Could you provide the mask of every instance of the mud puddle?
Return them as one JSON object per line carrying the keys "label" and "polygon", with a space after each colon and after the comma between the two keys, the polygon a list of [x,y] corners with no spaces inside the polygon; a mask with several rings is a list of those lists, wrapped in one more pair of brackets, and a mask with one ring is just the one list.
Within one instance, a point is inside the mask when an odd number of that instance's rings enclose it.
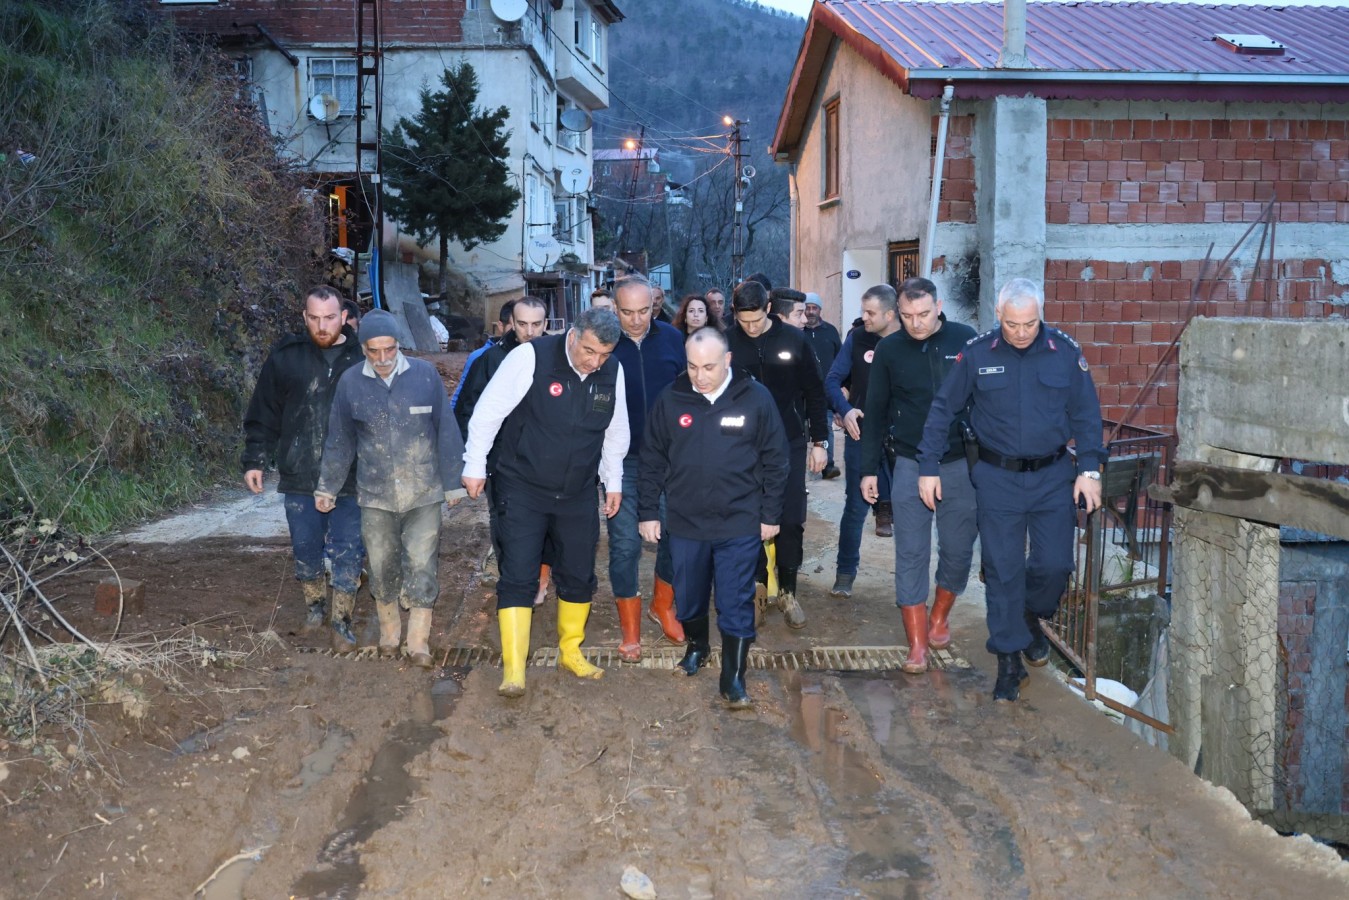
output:
{"label": "mud puddle", "polygon": [[412,719],[401,723],[393,729],[387,742],[377,751],[365,777],[350,799],[339,820],[337,830],[326,839],[315,867],[295,881],[289,894],[294,898],[348,898],[357,896],[367,873],[360,861],[359,848],[366,840],[410,809],[417,782],[407,771],[407,764],[427,750],[444,732],[437,723],[449,716],[461,692],[460,682],[468,670],[461,670],[434,682],[423,696]]}

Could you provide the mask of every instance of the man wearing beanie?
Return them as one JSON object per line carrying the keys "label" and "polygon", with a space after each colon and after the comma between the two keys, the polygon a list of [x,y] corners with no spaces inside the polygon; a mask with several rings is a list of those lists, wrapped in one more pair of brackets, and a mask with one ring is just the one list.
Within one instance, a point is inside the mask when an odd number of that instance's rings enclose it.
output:
{"label": "man wearing beanie", "polygon": [[441,505],[458,486],[462,468],[463,442],[437,369],[423,360],[406,358],[398,348],[397,321],[385,310],[374,310],[363,318],[358,332],[366,362],[347,371],[339,381],[331,412],[315,502],[320,511],[331,509],[343,476],[355,458],[357,499],[362,515],[362,533],[371,566],[371,592],[375,598],[380,625],[379,651],[382,658],[396,655],[402,631],[400,607],[409,610],[406,652],[413,663],[426,669],[434,665],[428,645],[433,607],[438,595],[437,556],[441,524]]}

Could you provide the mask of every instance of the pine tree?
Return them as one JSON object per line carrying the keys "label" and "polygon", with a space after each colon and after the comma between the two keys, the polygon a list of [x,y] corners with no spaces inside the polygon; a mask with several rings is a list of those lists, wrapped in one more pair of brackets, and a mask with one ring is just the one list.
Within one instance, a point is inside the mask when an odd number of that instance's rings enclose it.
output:
{"label": "pine tree", "polygon": [[442,76],[444,90],[421,90],[421,111],[413,120],[402,116],[396,126],[384,136],[384,173],[389,186],[396,190],[384,199],[389,213],[417,236],[422,246],[439,240],[440,290],[442,297],[447,291],[449,242],[458,241],[466,251],[502,236],[506,229],[505,218],[511,215],[522,195],[508,180],[510,173],[507,163],[510,132],[503,129],[510,112],[504,105],[491,112],[474,107],[480,87],[474,68],[466,62],[455,68],[446,68]]}

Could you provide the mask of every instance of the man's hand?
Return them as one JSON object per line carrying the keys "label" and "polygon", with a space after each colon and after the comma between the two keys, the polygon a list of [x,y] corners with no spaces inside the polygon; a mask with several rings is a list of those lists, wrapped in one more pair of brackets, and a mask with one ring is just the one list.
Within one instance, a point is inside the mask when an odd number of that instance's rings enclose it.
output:
{"label": "man's hand", "polygon": [[252,493],[257,494],[261,493],[263,489],[263,471],[260,469],[250,469],[245,472],[244,477],[244,481],[245,485]]}
{"label": "man's hand", "polygon": [[825,448],[812,446],[809,450],[807,467],[809,472],[813,474],[817,474],[823,471],[827,461],[827,452]]}
{"label": "man's hand", "polygon": [[766,542],[776,537],[780,531],[780,525],[770,525],[761,523],[761,540]]}
{"label": "man's hand", "polygon": [[836,413],[832,413],[832,427],[835,429],[840,429],[844,427],[842,417]]}
{"label": "man's hand", "polygon": [[1088,514],[1101,507],[1102,489],[1101,480],[1089,478],[1084,475],[1079,475],[1076,479],[1074,485],[1074,500],[1077,504],[1085,499],[1085,508]]}
{"label": "man's hand", "polygon": [[661,529],[659,520],[653,520],[649,521],[644,521],[639,523],[639,533],[643,541],[651,543],[658,543],[661,536]]}
{"label": "man's hand", "polygon": [[861,421],[864,417],[864,411],[853,407],[846,415],[843,420],[843,427],[848,436],[854,440],[860,440],[861,434]]}
{"label": "man's hand", "polygon": [[617,514],[621,506],[622,492],[610,492],[606,491],[603,511],[606,518],[611,518]]}
{"label": "man's hand", "polygon": [[448,508],[453,508],[465,498],[467,492],[463,489],[445,491],[445,501]]}
{"label": "man's hand", "polygon": [[868,504],[875,504],[879,499],[878,476],[862,476],[859,485],[861,495]]}
{"label": "man's hand", "polygon": [[486,478],[471,478],[463,475],[461,482],[466,490],[469,498],[476,499],[481,496],[485,488],[486,482]]}
{"label": "man's hand", "polygon": [[935,512],[936,504],[942,499],[941,488],[941,481],[939,476],[920,476],[918,480],[918,489],[920,498],[926,507]]}
{"label": "man's hand", "polygon": [[335,507],[336,498],[328,495],[315,493],[315,505],[317,510],[322,513],[327,513],[332,511]]}

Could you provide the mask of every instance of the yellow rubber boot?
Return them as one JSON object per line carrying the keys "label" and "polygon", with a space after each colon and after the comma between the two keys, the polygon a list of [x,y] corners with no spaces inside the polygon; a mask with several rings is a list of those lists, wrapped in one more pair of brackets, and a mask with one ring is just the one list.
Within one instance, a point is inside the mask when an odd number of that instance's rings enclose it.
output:
{"label": "yellow rubber boot", "polygon": [[499,696],[516,699],[525,693],[525,669],[528,656],[533,607],[506,607],[498,611],[504,673],[502,682],[498,690]]}
{"label": "yellow rubber boot", "polygon": [[774,538],[764,543],[767,561],[767,598],[776,598],[779,592],[779,586],[776,568],[776,544]]}
{"label": "yellow rubber boot", "polygon": [[580,652],[580,646],[585,636],[584,631],[590,608],[590,603],[571,603],[559,598],[558,604],[559,664],[581,678],[596,679],[603,677],[604,671],[588,662]]}

